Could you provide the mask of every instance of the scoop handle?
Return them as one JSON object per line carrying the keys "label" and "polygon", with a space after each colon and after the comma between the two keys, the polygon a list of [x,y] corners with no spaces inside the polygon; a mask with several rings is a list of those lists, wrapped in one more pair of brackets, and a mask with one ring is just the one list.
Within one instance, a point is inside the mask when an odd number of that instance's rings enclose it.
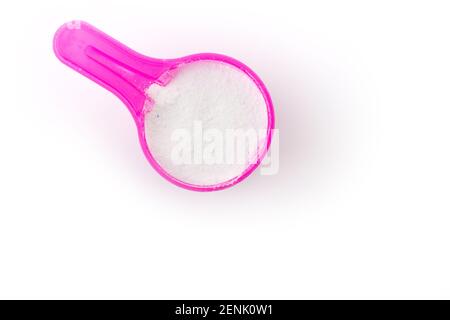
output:
{"label": "scoop handle", "polygon": [[158,78],[168,69],[164,61],[143,56],[135,52],[97,29],[83,21],[74,21],[65,24],[59,28],[54,37],[53,47],[56,55],[62,62],[78,72],[89,78],[115,94],[126,104],[135,118],[141,114],[146,97],[144,91],[152,82],[158,82]]}

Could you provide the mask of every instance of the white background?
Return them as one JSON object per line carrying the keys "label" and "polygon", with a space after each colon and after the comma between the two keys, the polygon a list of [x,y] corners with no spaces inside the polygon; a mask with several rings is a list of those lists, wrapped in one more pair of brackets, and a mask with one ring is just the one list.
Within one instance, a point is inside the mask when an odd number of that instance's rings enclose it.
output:
{"label": "white background", "polygon": [[[449,2],[425,1],[87,1],[15,1],[3,5],[1,21],[1,69],[2,99],[0,113],[0,298],[193,298],[450,298],[450,184],[450,89]],[[274,102],[280,137],[280,173],[269,177],[256,173],[236,187],[217,193],[194,193],[166,183],[150,166],[141,152],[131,115],[116,97],[57,61],[52,51],[52,35],[61,24],[72,19],[84,19],[141,53],[155,57],[171,58],[198,52],[217,52],[236,57],[254,69],[266,83]]]}

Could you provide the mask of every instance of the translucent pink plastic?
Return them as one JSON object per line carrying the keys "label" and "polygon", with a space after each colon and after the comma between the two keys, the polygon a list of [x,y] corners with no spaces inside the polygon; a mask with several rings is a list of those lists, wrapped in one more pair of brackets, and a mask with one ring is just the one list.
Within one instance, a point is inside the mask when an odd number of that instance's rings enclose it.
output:
{"label": "translucent pink plastic", "polygon": [[[146,158],[159,174],[175,185],[194,191],[211,191],[223,189],[232,186],[241,181],[257,168],[270,146],[274,121],[274,114],[271,99],[267,90],[263,83],[252,70],[237,60],[223,55],[210,53],[195,54],[175,59],[157,59],[144,56],[132,50],[85,22],[79,21],[72,21],[59,28],[54,37],[53,45],[56,56],[65,64],[112,92],[123,101],[131,113],[135,121],[141,146]],[[154,159],[146,141],[144,126],[145,114],[148,110],[143,108],[147,98],[144,90],[155,82],[161,85],[167,84],[170,80],[170,71],[180,65],[199,60],[215,60],[230,64],[238,68],[248,75],[256,84],[264,97],[267,107],[268,120],[267,137],[265,145],[259,154],[256,162],[248,167],[241,175],[222,183],[215,185],[195,185],[183,182],[171,176]]]}

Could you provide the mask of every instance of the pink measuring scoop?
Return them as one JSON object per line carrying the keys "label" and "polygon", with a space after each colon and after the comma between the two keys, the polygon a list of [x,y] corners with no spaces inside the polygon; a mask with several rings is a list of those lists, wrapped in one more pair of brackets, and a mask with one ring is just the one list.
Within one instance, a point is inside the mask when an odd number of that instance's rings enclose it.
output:
{"label": "pink measuring scoop", "polygon": [[[136,124],[141,147],[147,159],[158,173],[172,183],[183,188],[196,191],[213,191],[223,189],[232,186],[241,181],[257,168],[270,146],[274,121],[274,112],[272,102],[269,93],[261,80],[249,67],[234,59],[220,54],[208,53],[195,54],[175,59],[156,59],[139,54],[85,22],[79,21],[74,21],[65,24],[58,29],[54,37],[53,47],[56,55],[63,63],[92,80],[113,93],[122,100],[131,113]],[[144,91],[153,83],[164,85],[170,81],[170,71],[176,69],[179,65],[200,60],[214,60],[229,64],[238,68],[250,77],[258,87],[266,102],[268,121],[266,144],[258,154],[258,159],[239,175],[227,181],[214,185],[195,185],[183,182],[167,173],[155,160],[146,142],[144,126],[145,113],[149,110],[143,107],[148,99]]]}

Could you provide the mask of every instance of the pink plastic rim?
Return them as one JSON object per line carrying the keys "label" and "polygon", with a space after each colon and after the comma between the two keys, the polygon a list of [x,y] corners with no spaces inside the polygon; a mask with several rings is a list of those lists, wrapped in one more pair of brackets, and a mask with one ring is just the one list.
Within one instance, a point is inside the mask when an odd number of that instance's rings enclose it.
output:
{"label": "pink plastic rim", "polygon": [[[53,47],[55,54],[60,61],[100,85],[120,98],[130,111],[136,124],[141,147],[148,161],[161,176],[173,184],[188,190],[204,192],[221,190],[235,185],[245,179],[258,167],[270,148],[275,123],[274,108],[269,92],[262,81],[248,66],[237,60],[224,55],[212,53],[203,53],[191,55],[175,59],[157,59],[144,56],[132,50],[85,22],[79,21],[73,21],[65,24],[58,29],[54,36]],[[145,114],[144,105],[147,100],[144,90],[154,82],[159,82],[161,75],[177,66],[200,60],[212,60],[229,64],[239,69],[252,79],[264,97],[267,109],[267,133],[264,145],[258,152],[256,161],[239,175],[227,181],[213,185],[197,185],[184,182],[172,176],[163,169],[153,157],[146,141],[145,126]]]}

